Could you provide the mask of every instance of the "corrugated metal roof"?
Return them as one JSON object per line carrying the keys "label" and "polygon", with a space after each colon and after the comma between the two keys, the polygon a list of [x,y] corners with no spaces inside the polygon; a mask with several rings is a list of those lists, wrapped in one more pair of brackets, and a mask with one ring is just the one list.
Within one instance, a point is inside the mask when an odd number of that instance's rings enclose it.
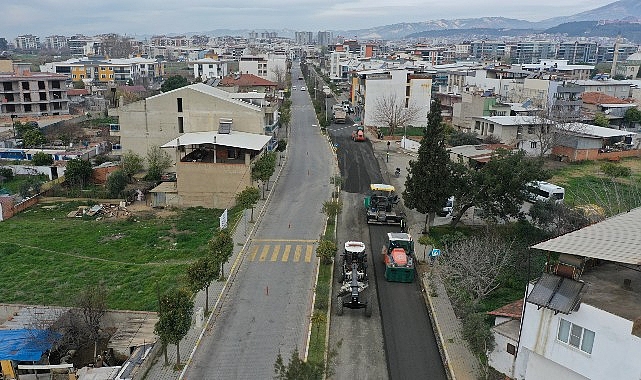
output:
{"label": "corrugated metal roof", "polygon": [[210,144],[248,149],[258,151],[262,150],[272,138],[271,136],[249,133],[234,131],[228,134],[221,134],[217,132],[209,131],[211,132],[198,132],[186,133],[177,138],[172,140],[160,147],[165,148],[174,148],[178,145],[183,146],[191,145]]}
{"label": "corrugated metal roof", "polygon": [[641,265],[641,206],[628,212],[610,218],[598,223],[550,240],[542,242],[531,247],[536,249],[587,257],[635,265]]}

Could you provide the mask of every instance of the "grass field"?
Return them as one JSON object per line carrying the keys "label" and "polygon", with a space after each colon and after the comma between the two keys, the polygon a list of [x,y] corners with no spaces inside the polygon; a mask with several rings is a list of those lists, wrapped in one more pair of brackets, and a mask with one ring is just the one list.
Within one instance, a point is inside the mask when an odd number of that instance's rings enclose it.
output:
{"label": "grass field", "polygon": [[162,216],[149,212],[133,214],[126,219],[106,218],[66,218],[67,214],[84,203],[69,202],[50,205],[38,205],[3,222],[0,237],[0,257],[2,261],[4,274],[0,280],[0,302],[72,306],[75,302],[74,297],[86,286],[101,282],[105,283],[109,292],[108,307],[115,309],[156,310],[156,291],[176,284],[183,279],[188,263],[206,254],[207,243],[217,229],[221,210],[194,208],[172,212],[163,211]]}

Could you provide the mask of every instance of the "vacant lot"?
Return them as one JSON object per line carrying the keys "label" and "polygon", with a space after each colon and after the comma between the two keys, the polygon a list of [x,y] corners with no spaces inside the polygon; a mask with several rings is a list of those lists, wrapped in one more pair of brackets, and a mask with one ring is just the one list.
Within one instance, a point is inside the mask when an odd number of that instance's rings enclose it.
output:
{"label": "vacant lot", "polygon": [[74,304],[76,295],[87,285],[104,282],[109,290],[108,307],[116,309],[155,310],[157,289],[165,289],[183,279],[188,264],[197,258],[206,254],[207,243],[217,229],[221,211],[198,208],[176,211],[163,210],[159,216],[152,210],[134,212],[124,218],[98,218],[92,217],[68,218],[67,214],[84,203],[68,202],[49,205],[38,205],[0,224],[0,258],[2,263],[3,275],[0,279],[0,301],[10,303],[42,304],[70,306]]}
{"label": "vacant lot", "polygon": [[552,170],[553,177],[549,181],[564,187],[566,191],[566,203],[573,205],[595,204],[601,207],[609,217],[633,208],[641,206],[641,159],[635,158],[629,158],[623,160],[615,165],[629,168],[631,173],[630,177],[609,177],[603,170],[603,166],[613,164],[603,161],[586,161],[567,164]]}

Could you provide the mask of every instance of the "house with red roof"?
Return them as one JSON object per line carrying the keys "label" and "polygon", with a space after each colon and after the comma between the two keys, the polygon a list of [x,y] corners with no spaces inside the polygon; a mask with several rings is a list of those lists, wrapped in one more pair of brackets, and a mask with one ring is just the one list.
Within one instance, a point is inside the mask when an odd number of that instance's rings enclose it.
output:
{"label": "house with red roof", "polygon": [[268,80],[252,74],[234,74],[223,77],[218,86],[218,87],[226,91],[236,93],[245,93],[252,92],[265,93],[269,95],[274,95],[277,88],[277,83]]}
{"label": "house with red roof", "polygon": [[582,94],[583,108],[583,114],[587,120],[592,120],[596,114],[603,114],[610,120],[610,124],[615,125],[621,125],[626,111],[637,106],[632,99],[622,99],[600,92],[585,92]]}

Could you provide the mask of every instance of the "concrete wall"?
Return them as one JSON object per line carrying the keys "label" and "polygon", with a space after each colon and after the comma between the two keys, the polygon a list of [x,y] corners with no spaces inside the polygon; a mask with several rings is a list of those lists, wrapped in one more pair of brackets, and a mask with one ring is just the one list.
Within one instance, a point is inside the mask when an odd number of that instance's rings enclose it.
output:
{"label": "concrete wall", "polygon": [[235,197],[237,193],[252,185],[251,176],[251,167],[247,164],[235,164],[191,162],[180,162],[177,166],[177,189],[180,196],[180,207],[191,207],[200,206],[210,208],[218,208],[222,209],[232,207],[235,203]]}
{"label": "concrete wall", "polygon": [[495,341],[495,347],[488,356],[488,362],[489,366],[506,375],[512,377],[513,366],[515,360],[515,356],[507,352],[507,343],[512,344],[515,348],[518,347],[518,342],[498,333],[494,332],[493,334]]}

